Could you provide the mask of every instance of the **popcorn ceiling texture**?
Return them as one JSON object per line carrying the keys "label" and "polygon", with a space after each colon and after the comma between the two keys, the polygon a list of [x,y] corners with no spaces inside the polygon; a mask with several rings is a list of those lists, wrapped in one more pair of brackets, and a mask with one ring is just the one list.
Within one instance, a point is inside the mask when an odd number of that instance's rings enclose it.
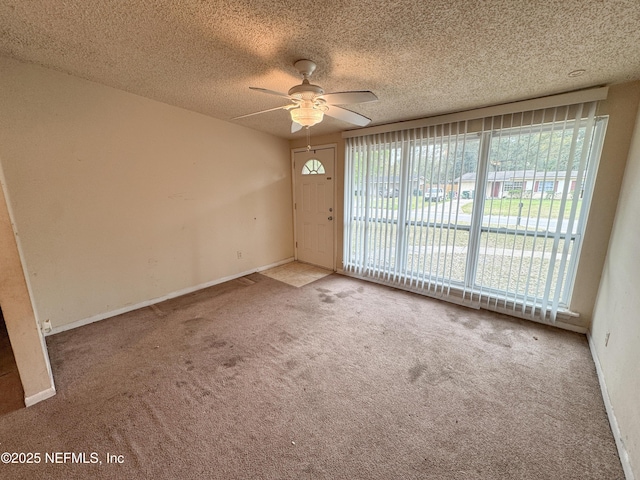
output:
{"label": "popcorn ceiling texture", "polygon": [[[38,64],[93,81],[224,120],[240,115],[285,104],[287,100],[248,90],[249,85],[285,92],[301,80],[292,63],[301,58],[313,59],[319,66],[311,80],[328,91],[373,90],[381,101],[346,107],[372,118],[372,125],[428,116],[640,78],[640,2],[636,0],[490,0],[476,3],[465,0],[397,0],[388,2],[333,0],[321,2],[302,0],[183,0],[179,2],[164,0],[34,0],[29,2],[4,0],[0,6],[0,54]],[[233,122],[285,138],[304,137],[304,131],[291,135],[288,113],[276,111]],[[314,136],[354,128],[349,124],[328,117],[312,129]],[[572,79],[567,73],[585,68],[586,74]]]}

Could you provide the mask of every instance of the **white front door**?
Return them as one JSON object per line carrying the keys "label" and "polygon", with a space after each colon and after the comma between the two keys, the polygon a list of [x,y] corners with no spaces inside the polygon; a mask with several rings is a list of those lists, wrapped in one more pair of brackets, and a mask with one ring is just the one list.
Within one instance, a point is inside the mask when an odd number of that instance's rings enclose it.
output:
{"label": "white front door", "polygon": [[296,245],[296,256],[299,261],[334,270],[334,224],[335,218],[334,203],[334,177],[335,147],[294,152],[295,203]]}

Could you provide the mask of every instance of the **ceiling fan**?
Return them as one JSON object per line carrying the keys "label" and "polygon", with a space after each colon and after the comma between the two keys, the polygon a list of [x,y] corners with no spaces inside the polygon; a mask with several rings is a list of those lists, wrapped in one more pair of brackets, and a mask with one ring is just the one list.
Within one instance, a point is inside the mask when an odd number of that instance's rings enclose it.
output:
{"label": "ceiling fan", "polygon": [[316,69],[316,65],[312,60],[303,59],[295,62],[294,66],[303,77],[302,83],[291,88],[287,94],[256,87],[248,87],[253,90],[289,99],[291,103],[286,105],[235,117],[234,120],[281,109],[286,110],[290,113],[292,121],[291,133],[295,133],[304,127],[308,128],[322,121],[325,114],[337,119],[360,126],[366,126],[371,120],[365,116],[338,106],[339,105],[377,101],[377,97],[372,91],[353,91],[330,93],[325,93],[321,87],[310,83],[309,78]]}

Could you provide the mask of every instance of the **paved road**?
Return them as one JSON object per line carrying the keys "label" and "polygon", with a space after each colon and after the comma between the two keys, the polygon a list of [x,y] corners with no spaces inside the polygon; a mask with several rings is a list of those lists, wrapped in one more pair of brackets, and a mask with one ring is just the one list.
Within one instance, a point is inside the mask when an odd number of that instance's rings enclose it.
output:
{"label": "paved road", "polygon": [[[471,214],[462,212],[462,207],[467,204],[473,202],[473,200],[468,200],[460,199],[459,203],[457,200],[434,203],[425,203],[425,208],[416,209],[410,212],[409,217],[410,221],[426,221],[436,223],[456,223],[466,225],[471,224]],[[526,227],[529,230],[546,230],[555,233],[558,223],[557,219],[553,219],[530,217],[522,217],[518,223],[518,216],[501,216],[495,215],[484,215],[482,222],[483,226],[494,226],[510,228],[522,228]],[[382,208],[377,209],[378,216],[388,218],[397,219],[397,210],[392,213]],[[569,220],[563,220],[561,228],[561,232],[566,232],[568,228]],[[573,229],[573,233],[577,233],[577,221],[574,221]]]}

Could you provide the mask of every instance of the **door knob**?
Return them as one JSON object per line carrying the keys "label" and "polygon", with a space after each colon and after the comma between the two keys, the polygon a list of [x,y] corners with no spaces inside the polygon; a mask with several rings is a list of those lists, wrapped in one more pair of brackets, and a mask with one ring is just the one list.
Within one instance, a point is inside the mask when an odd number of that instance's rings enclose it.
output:
{"label": "door knob", "polygon": [[328,220],[333,220],[333,218],[334,217],[330,216],[329,215]]}

